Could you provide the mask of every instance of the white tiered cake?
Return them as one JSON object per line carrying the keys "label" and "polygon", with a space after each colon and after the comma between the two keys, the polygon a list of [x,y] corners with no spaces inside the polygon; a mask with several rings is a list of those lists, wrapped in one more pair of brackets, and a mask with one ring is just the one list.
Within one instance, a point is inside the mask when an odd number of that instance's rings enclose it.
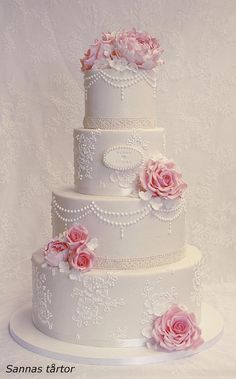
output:
{"label": "white tiered cake", "polygon": [[[85,100],[84,128],[74,130],[74,153],[75,187],[62,188],[54,191],[52,201],[52,222],[54,239],[46,248],[33,254],[33,323],[41,332],[60,340],[81,345],[108,347],[125,347],[143,346],[150,340],[168,350],[181,350],[201,343],[200,330],[197,325],[201,316],[200,281],[201,252],[194,247],[185,244],[185,207],[183,193],[186,186],[176,166],[165,158],[165,131],[157,126],[156,115],[156,66],[160,61],[159,57],[161,52],[157,40],[150,42],[147,68],[145,57],[141,66],[127,59],[125,65],[119,54],[111,52],[115,44],[124,47],[123,39],[105,34],[96,49],[105,51],[104,56],[110,59],[108,63],[98,57],[91,63],[94,53],[89,50],[82,62],[84,72]],[[169,312],[179,315],[181,330],[186,327],[184,317],[186,316],[194,333],[186,340],[167,342],[159,330],[159,337],[153,332],[147,337],[147,328],[154,330],[154,323]],[[143,44],[139,33],[133,30],[130,37]],[[123,32],[123,38],[129,38],[128,32]],[[147,39],[152,37],[142,34]]]}
{"label": "white tiered cake", "polygon": [[198,249],[186,244],[184,192],[187,186],[174,162],[166,158],[164,129],[158,128],[156,112],[157,67],[162,63],[159,42],[149,34],[133,30],[114,33],[105,33],[89,48],[81,62],[84,73],[85,103],[84,127],[74,131],[74,166],[75,186],[58,189],[52,194],[52,218],[53,236],[52,241],[32,255],[33,306],[25,305],[11,317],[9,330],[14,339],[29,350],[51,357],[83,363],[118,365],[152,363],[186,356],[210,346],[221,333],[223,326],[222,319],[215,310],[201,301],[201,277],[202,255]]}

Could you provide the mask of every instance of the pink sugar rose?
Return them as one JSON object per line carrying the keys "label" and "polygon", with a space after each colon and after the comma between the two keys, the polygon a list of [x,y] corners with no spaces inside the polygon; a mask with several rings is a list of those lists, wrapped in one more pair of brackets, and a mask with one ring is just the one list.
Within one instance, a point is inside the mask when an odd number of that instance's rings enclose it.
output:
{"label": "pink sugar rose", "polygon": [[85,272],[90,270],[92,268],[93,264],[94,257],[94,253],[85,246],[83,247],[84,246],[80,247],[75,251],[71,252],[69,255],[68,260],[70,267],[75,269],[81,271]]}
{"label": "pink sugar rose", "polygon": [[161,316],[156,317],[153,322],[152,331],[152,339],[154,347],[160,346],[170,351],[177,350],[175,351],[185,350],[190,348],[195,349],[203,343],[203,339],[201,337],[201,331],[197,324],[195,315],[193,313],[189,313],[175,304],[170,309]]}
{"label": "pink sugar rose", "polygon": [[79,224],[74,224],[66,231],[65,236],[66,234],[66,239],[69,245],[70,249],[75,250],[79,247],[85,244],[88,240],[88,231],[83,225]]}
{"label": "pink sugar rose", "polygon": [[162,159],[157,160],[149,159],[144,169],[140,175],[140,180],[141,190],[151,192],[152,197],[158,197],[172,199],[180,198],[187,187],[187,184],[183,181],[181,173],[177,169],[174,162],[169,161]]}
{"label": "pink sugar rose", "polygon": [[102,43],[107,44],[113,44],[114,40],[115,40],[115,36],[114,33],[109,32],[106,32],[102,33]]}
{"label": "pink sugar rose", "polygon": [[101,58],[101,41],[97,40],[96,40],[93,45],[91,45],[89,49],[85,52],[84,57],[80,60],[81,62],[82,67],[82,71],[87,71],[91,70],[94,64],[97,59]]}
{"label": "pink sugar rose", "polygon": [[118,57],[126,59],[128,63],[134,63],[138,68],[145,69],[152,69],[158,65],[163,63],[160,57],[163,51],[160,47],[159,41],[155,38],[145,32],[139,32],[134,28],[129,31],[122,31],[117,34],[115,44],[116,48],[115,50]]}
{"label": "pink sugar rose", "polygon": [[94,65],[96,64],[98,69],[100,65],[102,69],[103,68],[107,67],[107,64],[106,59],[110,58],[114,51],[113,40],[114,42],[114,37],[112,33],[108,32],[107,33],[103,33],[102,36],[101,40],[95,40],[94,44],[90,46],[90,48],[85,53],[83,58],[81,59],[82,71],[87,71],[91,70]]}
{"label": "pink sugar rose", "polygon": [[66,261],[67,259],[69,248],[68,244],[59,240],[54,240],[50,242],[49,242],[44,252],[45,259],[49,266],[58,267],[60,262]]}

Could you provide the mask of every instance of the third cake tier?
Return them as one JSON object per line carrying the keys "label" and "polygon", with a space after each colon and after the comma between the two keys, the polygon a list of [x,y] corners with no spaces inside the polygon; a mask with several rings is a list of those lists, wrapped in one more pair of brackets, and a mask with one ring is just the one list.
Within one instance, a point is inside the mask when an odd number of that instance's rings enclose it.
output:
{"label": "third cake tier", "polygon": [[170,208],[164,206],[158,210],[153,209],[150,203],[142,200],[136,197],[112,197],[92,196],[76,193],[71,187],[66,187],[53,192],[52,207],[52,218],[53,236],[57,236],[75,223],[82,223],[98,241],[98,245],[94,266],[105,269],[133,269],[143,267],[151,267],[174,262],[183,258],[185,251],[185,211],[184,200],[180,199],[176,202],[174,207]]}

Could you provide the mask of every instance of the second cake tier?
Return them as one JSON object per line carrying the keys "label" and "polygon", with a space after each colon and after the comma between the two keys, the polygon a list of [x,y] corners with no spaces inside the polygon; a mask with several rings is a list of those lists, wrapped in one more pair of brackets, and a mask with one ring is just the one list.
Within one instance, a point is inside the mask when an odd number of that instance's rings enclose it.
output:
{"label": "second cake tier", "polygon": [[75,223],[81,223],[88,229],[89,235],[93,238],[97,238],[98,244],[94,266],[98,268],[107,269],[125,269],[148,268],[178,261],[184,257],[185,251],[185,213],[184,200],[180,199],[173,208],[163,206],[160,210],[153,209],[150,203],[134,197],[113,197],[91,196],[77,193],[72,189],[66,187],[53,192],[52,205],[52,218],[53,236],[57,236]]}
{"label": "second cake tier", "polygon": [[164,130],[160,128],[155,129],[123,130],[90,130],[82,129],[74,130],[74,165],[75,185],[78,192],[90,195],[100,195],[104,196],[108,195],[127,196],[133,192],[137,192],[136,186],[139,173],[145,162],[152,158],[156,157],[160,154],[165,154],[165,139]]}

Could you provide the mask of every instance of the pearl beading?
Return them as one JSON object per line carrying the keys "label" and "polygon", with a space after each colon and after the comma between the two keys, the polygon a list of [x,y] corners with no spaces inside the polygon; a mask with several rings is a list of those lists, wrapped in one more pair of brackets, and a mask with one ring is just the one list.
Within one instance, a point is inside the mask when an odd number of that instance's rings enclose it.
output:
{"label": "pearl beading", "polygon": [[141,118],[121,118],[117,119],[111,118],[99,118],[85,117],[83,121],[84,128],[87,129],[98,129],[107,130],[140,129],[153,129],[157,128],[157,122],[155,119]]}
{"label": "pearl beading", "polygon": [[53,196],[52,201],[52,210],[58,218],[64,222],[66,231],[68,224],[72,224],[79,221],[84,218],[90,214],[93,214],[100,221],[107,225],[120,228],[120,236],[122,240],[124,237],[124,230],[138,223],[151,213],[160,221],[169,223],[169,233],[171,233],[171,225],[173,221],[177,219],[185,208],[185,204],[184,199],[181,199],[180,203],[175,207],[171,209],[165,208],[157,210],[154,210],[149,203],[141,208],[132,211],[120,212],[112,211],[100,208],[97,204],[93,201],[87,205],[78,209],[68,209],[63,207],[57,203],[55,196]]}
{"label": "pearl beading", "polygon": [[125,99],[124,98],[124,90],[138,83],[143,79],[147,84],[153,88],[153,96],[156,97],[156,91],[157,83],[156,78],[153,78],[145,72],[141,71],[135,73],[131,76],[123,77],[113,76],[101,70],[95,72],[95,71],[88,75],[84,77],[85,97],[87,101],[87,93],[89,88],[93,85],[100,79],[101,79],[109,85],[115,88],[120,89],[121,93],[121,100]]}
{"label": "pearl beading", "polygon": [[183,211],[185,211],[185,202],[183,198],[181,201],[176,207],[168,209],[162,208],[158,212],[153,209],[152,210],[152,214],[159,220],[164,222],[169,223],[168,230],[168,234],[171,234],[172,232],[172,222],[178,218],[182,212]]}
{"label": "pearl beading", "polygon": [[53,330],[54,318],[51,306],[52,302],[52,298],[53,294],[48,287],[47,279],[45,273],[40,271],[37,266],[33,265],[33,273],[32,277],[33,281],[32,285],[33,299],[33,304],[32,310],[34,319],[41,324],[45,325],[49,330]]}
{"label": "pearl beading", "polygon": [[185,250],[184,248],[177,251],[146,257],[118,258],[112,258],[105,256],[106,257],[96,256],[94,259],[94,263],[93,267],[98,269],[125,270],[146,269],[160,266],[165,264],[172,263],[176,262],[184,257]]}

